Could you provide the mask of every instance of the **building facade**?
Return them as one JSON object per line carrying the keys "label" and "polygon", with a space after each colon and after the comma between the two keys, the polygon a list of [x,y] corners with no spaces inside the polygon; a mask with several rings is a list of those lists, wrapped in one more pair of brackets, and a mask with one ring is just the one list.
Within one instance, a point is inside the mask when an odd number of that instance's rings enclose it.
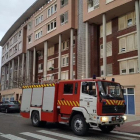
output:
{"label": "building facade", "polygon": [[24,84],[33,84],[40,83],[45,80],[64,79],[74,79],[91,78],[93,74],[99,77],[105,77],[108,79],[115,77],[116,81],[121,83],[124,87],[125,91],[125,98],[127,106],[126,114],[131,114],[140,115],[140,95],[139,91],[140,87],[139,81],[140,77],[139,71],[140,65],[140,0],[122,0],[124,1],[116,0],[52,0],[48,1],[44,0],[38,0],[17,20],[7,32],[1,41],[0,44],[3,48],[2,55],[1,89],[2,88],[1,94],[2,100],[11,100],[15,99],[17,100],[21,99],[22,90],[18,88]]}

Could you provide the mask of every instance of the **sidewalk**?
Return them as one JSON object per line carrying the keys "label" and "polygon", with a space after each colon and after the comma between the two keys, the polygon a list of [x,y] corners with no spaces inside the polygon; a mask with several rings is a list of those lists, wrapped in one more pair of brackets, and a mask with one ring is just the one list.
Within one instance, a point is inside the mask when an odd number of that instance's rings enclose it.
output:
{"label": "sidewalk", "polygon": [[121,126],[114,129],[116,131],[128,133],[139,134],[140,136],[140,116],[131,115],[127,115],[127,121],[122,125]]}

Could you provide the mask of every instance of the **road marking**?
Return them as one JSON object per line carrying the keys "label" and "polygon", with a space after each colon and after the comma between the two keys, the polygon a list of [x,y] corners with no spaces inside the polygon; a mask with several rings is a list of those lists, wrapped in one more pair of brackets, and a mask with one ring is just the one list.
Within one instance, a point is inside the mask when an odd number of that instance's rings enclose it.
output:
{"label": "road marking", "polygon": [[53,132],[44,130],[38,130],[40,131],[36,131],[44,134],[47,134],[59,137],[72,140],[87,140],[85,139],[84,139],[76,137],[63,134]]}
{"label": "road marking", "polygon": [[[111,131],[110,134],[119,134],[123,135],[136,137],[140,137],[140,135],[136,134],[129,133],[116,131]],[[91,128],[91,130],[96,130],[101,132],[102,131],[98,128]]]}
{"label": "road marking", "polygon": [[0,135],[3,135],[3,133],[0,133]]}
{"label": "road marking", "polygon": [[21,138],[10,134],[6,134],[4,135],[0,135],[0,137],[2,137],[6,138],[10,140],[28,140],[23,138]]}
{"label": "road marking", "polygon": [[120,134],[130,136],[136,137],[140,137],[140,135],[134,134],[123,132],[115,131],[110,132],[113,134],[113,133],[116,134]]}
{"label": "road marking", "polygon": [[131,138],[133,137],[129,138],[131,137],[120,136],[108,134],[102,134],[105,136],[110,136],[111,137],[124,139],[129,140],[136,140],[136,138]]}
{"label": "road marking", "polygon": [[58,140],[56,139],[55,139],[47,137],[40,135],[28,132],[22,132],[24,133],[20,133],[20,134],[31,137],[42,140]]}
{"label": "road marking", "polygon": [[140,123],[139,124],[135,124],[132,126],[136,126],[140,127]]}

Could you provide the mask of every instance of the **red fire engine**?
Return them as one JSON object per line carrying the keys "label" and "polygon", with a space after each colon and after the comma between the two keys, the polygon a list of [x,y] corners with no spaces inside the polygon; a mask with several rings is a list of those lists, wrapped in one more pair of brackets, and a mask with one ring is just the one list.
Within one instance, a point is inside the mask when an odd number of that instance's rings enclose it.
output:
{"label": "red fire engine", "polygon": [[67,124],[72,128],[73,132],[77,135],[85,135],[89,127],[94,128],[98,127],[105,132],[109,132],[113,130],[117,126],[119,126],[125,122],[126,118],[124,115],[126,107],[122,88],[120,84],[113,81],[109,81],[98,79],[84,79],[80,80],[76,80],[60,81],[57,83],[53,83],[38,85],[23,86],[23,91],[21,109],[21,115],[26,118],[31,118],[32,124],[34,126],[38,126],[47,122]]}

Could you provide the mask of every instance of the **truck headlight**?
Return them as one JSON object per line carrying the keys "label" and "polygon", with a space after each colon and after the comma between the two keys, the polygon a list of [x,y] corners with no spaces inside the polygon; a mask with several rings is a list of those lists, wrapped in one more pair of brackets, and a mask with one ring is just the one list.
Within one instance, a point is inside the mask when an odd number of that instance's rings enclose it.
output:
{"label": "truck headlight", "polygon": [[101,122],[108,122],[109,121],[108,117],[101,117]]}
{"label": "truck headlight", "polygon": [[127,116],[123,116],[124,121],[128,120],[127,119]]}

